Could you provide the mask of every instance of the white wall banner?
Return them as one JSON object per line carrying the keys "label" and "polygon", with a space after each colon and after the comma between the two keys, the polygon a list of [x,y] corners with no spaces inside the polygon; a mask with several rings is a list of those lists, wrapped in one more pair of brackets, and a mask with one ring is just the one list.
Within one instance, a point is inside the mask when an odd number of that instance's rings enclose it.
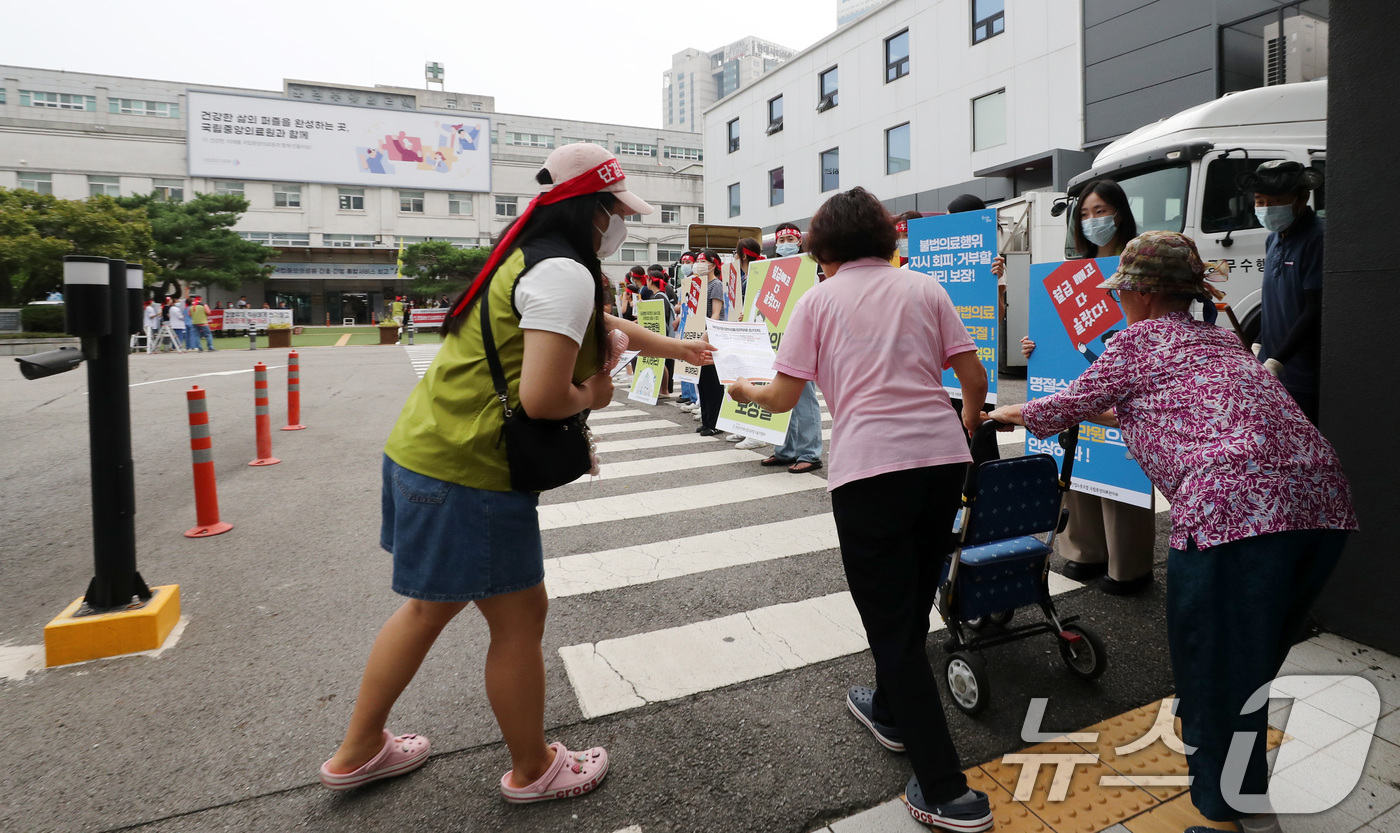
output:
{"label": "white wall banner", "polygon": [[389,280],[398,279],[398,269],[397,264],[314,263],[267,262],[274,270],[270,278],[279,279],[337,278],[377,278]]}
{"label": "white wall banner", "polygon": [[315,103],[286,99],[189,91],[187,97],[189,175],[227,179],[277,180],[474,192],[491,191],[491,130],[488,118]]}
{"label": "white wall banner", "polygon": [[293,323],[293,315],[291,309],[225,309],[222,326],[225,330],[254,328],[260,330],[266,330],[271,324],[283,327],[291,327]]}

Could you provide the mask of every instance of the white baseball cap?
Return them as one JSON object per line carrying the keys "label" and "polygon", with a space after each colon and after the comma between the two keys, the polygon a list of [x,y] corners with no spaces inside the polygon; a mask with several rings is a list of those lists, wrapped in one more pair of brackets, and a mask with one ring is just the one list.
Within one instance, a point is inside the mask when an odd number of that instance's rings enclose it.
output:
{"label": "white baseball cap", "polygon": [[[580,142],[563,146],[550,153],[543,166],[549,173],[553,183],[558,185],[596,170],[601,179],[608,184],[596,190],[612,193],[627,209],[627,213],[646,215],[654,213],[654,207],[626,189],[625,176],[615,156],[604,148],[590,142]],[[547,190],[554,186],[543,186]]]}

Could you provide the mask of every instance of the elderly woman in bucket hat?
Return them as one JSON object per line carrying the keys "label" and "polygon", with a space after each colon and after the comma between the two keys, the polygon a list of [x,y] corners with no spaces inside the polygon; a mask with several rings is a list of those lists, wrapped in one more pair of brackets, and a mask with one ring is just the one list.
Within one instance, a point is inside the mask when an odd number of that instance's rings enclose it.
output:
{"label": "elderly woman in bucket hat", "polygon": [[1357,528],[1348,485],[1333,451],[1281,384],[1229,332],[1191,316],[1192,301],[1202,301],[1209,318],[1214,312],[1205,267],[1192,240],[1179,233],[1152,231],[1133,239],[1122,253],[1119,270],[1100,286],[1116,292],[1129,324],[1082,376],[1061,392],[1025,404],[997,408],[990,417],[1024,426],[1037,437],[1049,437],[1086,419],[1116,417],[1128,448],[1172,505],[1167,597],[1168,637],[1184,741],[1197,749],[1189,758],[1194,803],[1205,817],[1220,822],[1239,820],[1246,830],[1277,830],[1274,816],[1251,816],[1230,805],[1221,790],[1226,756],[1236,731],[1256,733],[1242,784],[1226,784],[1232,793],[1257,796],[1266,792],[1266,708],[1240,715],[1248,697],[1275,677],[1340,555],[1348,532]]}

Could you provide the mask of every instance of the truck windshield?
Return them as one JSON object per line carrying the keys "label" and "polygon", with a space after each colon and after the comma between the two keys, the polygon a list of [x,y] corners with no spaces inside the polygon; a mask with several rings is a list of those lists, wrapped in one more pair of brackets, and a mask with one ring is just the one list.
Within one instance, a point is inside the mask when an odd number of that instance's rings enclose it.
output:
{"label": "truck windshield", "polygon": [[1139,233],[1150,230],[1184,231],[1185,217],[1190,171],[1187,164],[1178,164],[1138,172],[1116,180],[1128,197]]}

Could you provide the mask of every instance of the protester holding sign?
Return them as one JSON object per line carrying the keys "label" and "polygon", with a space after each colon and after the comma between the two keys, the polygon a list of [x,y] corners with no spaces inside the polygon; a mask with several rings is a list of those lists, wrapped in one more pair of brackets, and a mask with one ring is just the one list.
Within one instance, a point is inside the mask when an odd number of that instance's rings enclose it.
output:
{"label": "protester holding sign", "polygon": [[[893,221],[878,199],[861,187],[830,198],[809,222],[808,249],[829,277],[798,300],[777,353],[775,382],[762,388],[742,379],[730,387],[730,397],[778,412],[793,409],[813,379],[827,396],[834,420],[828,482],[846,576],[876,662],[877,688],[854,686],[847,693],[847,708],[886,748],[908,751],[914,773],[905,796],[915,819],[958,830],[982,831],[993,825],[987,794],[969,788],[948,728],[926,647],[929,619],[944,557],[953,550],[952,529],[969,455],[963,427],[976,428],[987,382],[973,342],[942,284],[888,263],[897,246]],[[959,420],[940,381],[945,364],[957,370],[968,405]]]}
{"label": "protester holding sign", "polygon": [[[746,304],[748,300],[747,288],[749,267],[753,263],[765,259],[760,241],[750,237],[744,237],[737,242],[735,255],[740,275],[740,294],[741,302]],[[726,436],[727,441],[737,443],[736,448],[748,450],[757,449],[767,445],[767,442],[759,438],[747,437],[734,433]],[[744,320],[742,308],[738,318]]]}
{"label": "protester holding sign", "polygon": [[[992,418],[1024,425],[1034,436],[1047,438],[1084,420],[1115,414],[1128,448],[1171,503],[1172,526],[1168,567],[1168,635],[1184,743],[1197,749],[1189,757],[1192,802],[1205,817],[1225,823],[1245,815],[1221,794],[1226,758],[1237,738],[1253,738],[1248,763],[1234,787],[1248,799],[1266,792],[1267,699],[1242,715],[1256,691],[1266,691],[1307,621],[1309,611],[1338,560],[1349,531],[1357,528],[1349,487],[1333,451],[1288,392],[1229,332],[1212,324],[1216,294],[1204,281],[1207,273],[1192,239],[1174,232],[1151,231],[1131,241],[1122,253],[1118,272],[1098,286],[1118,293],[1128,325],[1083,374],[1060,393],[991,412]],[[1269,818],[1247,821],[1245,830],[1278,830],[1277,822]],[[1191,303],[1202,302],[1208,321],[1193,320]]]}
{"label": "protester holding sign", "polygon": [[511,418],[514,439],[529,435],[532,422],[565,420],[610,403],[614,387],[605,367],[618,347],[607,330],[623,330],[634,350],[704,364],[710,346],[669,339],[604,313],[600,260],[616,251],[625,236],[624,215],[652,213],[652,207],[626,190],[624,172],[614,156],[595,144],[578,143],[552,151],[536,178],[543,188],[505,232],[471,285],[462,293],[442,326],[442,348],[407,402],[385,447],[381,544],[393,554],[393,590],[409,599],[383,626],[370,653],[344,742],[320,770],[320,781],[333,790],[347,789],[414,770],[428,758],[429,742],[418,734],[395,735],[384,727],[391,710],[444,627],[472,601],[488,622],[491,642],[486,657],[486,690],[513,764],[499,785],[507,801],[519,803],[586,794],[607,774],[608,756],[601,746],[575,753],[560,743],[547,744],[544,729],[545,675],[541,644],[547,608],[536,493],[514,488],[519,475],[537,476],[550,461],[530,457],[528,449],[501,441]]}
{"label": "protester holding sign", "polygon": [[[823,446],[820,404],[818,400],[816,386],[811,380],[804,385],[801,397],[792,409],[785,440],[782,445],[775,448],[773,455],[761,461],[760,465],[768,467],[785,466],[788,472],[797,474],[816,470],[822,467],[821,457]],[[801,251],[802,243],[802,233],[795,223],[784,223],[776,232],[777,249],[781,256],[790,256]]]}
{"label": "protester holding sign", "polygon": [[[705,318],[722,321],[726,319],[726,295],[724,286],[719,274],[722,261],[717,252],[708,248],[696,253],[693,273],[698,279],[705,282],[705,288],[702,293]],[[704,366],[701,370],[698,386],[701,405],[701,426],[696,431],[703,436],[714,436],[721,433],[716,426],[724,393],[724,389],[713,366]]]}
{"label": "protester holding sign", "polygon": [[[1061,553],[1067,562],[1063,570],[1065,576],[1077,581],[1089,581],[1100,577],[1099,588],[1113,595],[1131,595],[1145,589],[1153,583],[1152,563],[1155,537],[1155,513],[1152,507],[1135,506],[1079,491],[1070,491],[1065,501],[1071,517],[1063,535],[1058,538]],[[1101,179],[1087,183],[1079,195],[1079,219],[1072,231],[1077,253],[1088,259],[1118,256],[1137,233],[1137,225],[1125,191],[1113,180]],[[1029,337],[1022,337],[1022,352],[1028,359],[1037,346]],[[1088,361],[1093,362],[1090,344],[1079,342],[1075,345]],[[1004,273],[1004,260],[999,257],[992,267],[1000,278]]]}

